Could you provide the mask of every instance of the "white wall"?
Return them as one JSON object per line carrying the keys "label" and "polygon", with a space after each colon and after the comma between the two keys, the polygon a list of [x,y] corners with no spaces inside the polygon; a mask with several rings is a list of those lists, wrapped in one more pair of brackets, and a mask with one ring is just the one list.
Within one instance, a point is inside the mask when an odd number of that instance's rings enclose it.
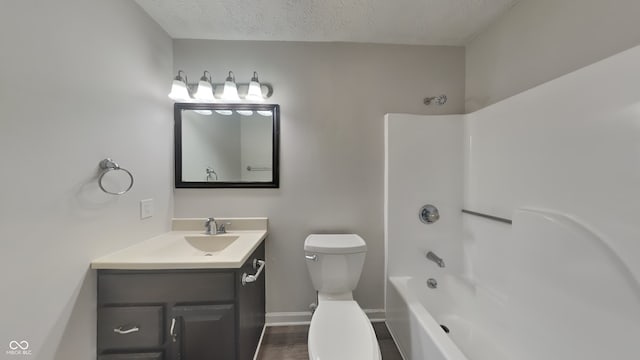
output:
{"label": "white wall", "polygon": [[186,181],[203,181],[207,178],[206,169],[210,167],[215,171],[220,181],[240,181],[242,172],[240,167],[242,148],[241,143],[242,135],[240,114],[220,115],[216,113],[209,115],[198,114],[192,111],[183,112],[182,123],[182,178]]}
{"label": "white wall", "polygon": [[637,23],[640,12],[640,2],[636,0],[522,0],[468,44],[466,48],[466,111],[471,112],[590,64],[629,48],[640,44],[640,27]]}
{"label": "white wall", "polygon": [[[229,70],[233,70],[238,82],[247,82],[254,70],[258,72],[261,80],[273,84],[275,93],[267,102],[281,104],[281,183],[279,189],[179,189],[175,191],[175,216],[182,217],[268,216],[270,223],[270,235],[267,241],[267,312],[304,312],[315,298],[303,257],[303,241],[311,232],[356,232],[364,238],[369,248],[364,270],[355,296],[364,308],[379,309],[383,307],[384,261],[383,230],[383,199],[384,149],[383,115],[392,112],[409,112],[419,114],[461,113],[463,109],[464,83],[464,48],[450,47],[402,46],[361,44],[174,40],[174,69],[184,69],[193,79],[207,69],[212,73],[214,82],[220,82]],[[427,107],[421,102],[424,97],[446,93],[450,99],[447,105]]]}
{"label": "white wall", "polygon": [[[407,276],[442,271],[457,273],[462,271],[462,239],[463,171],[463,115],[435,116],[424,116],[400,114],[388,114],[385,119],[385,237],[387,271],[388,276]],[[439,208],[440,220],[432,224],[423,224],[418,217],[418,211],[424,204],[431,204]],[[436,264],[424,258],[428,251],[433,251],[445,260],[446,269],[439,269]]]}
{"label": "white wall", "polygon": [[[516,245],[521,239],[515,236],[509,226],[465,215],[465,274],[507,304],[517,297],[511,287],[522,264],[512,261],[520,245],[537,250],[528,252],[538,257],[538,273],[533,274],[530,267],[525,274],[543,280],[545,276],[557,278],[559,273],[546,273],[563,265],[575,281],[556,288],[554,293],[543,292],[538,295],[540,303],[559,295],[574,302],[566,304],[555,303],[555,314],[561,306],[590,308],[582,314],[593,318],[594,334],[604,321],[622,320],[627,326],[621,326],[627,335],[638,331],[638,299],[618,299],[617,294],[628,290],[604,291],[611,296],[600,302],[602,288],[613,284],[599,269],[603,266],[620,270],[623,275],[628,272],[637,290],[640,279],[640,230],[637,219],[640,209],[640,79],[640,47],[636,47],[466,116],[465,141],[467,149],[465,183],[465,208],[511,219],[516,209],[523,207],[546,209],[569,215],[593,230],[604,240],[598,246],[608,254],[592,255],[586,250],[595,246],[585,240],[584,246],[570,251],[531,237],[526,244]],[[633,358],[636,354],[636,340],[624,339],[613,333],[610,338],[600,338],[601,345],[618,342],[615,348],[619,358]],[[567,287],[583,294],[594,293],[588,299],[565,294]],[[583,347],[561,350],[575,354],[586,349],[591,342],[583,342]],[[603,358],[592,351],[577,357],[583,358]],[[563,333],[566,329],[554,329],[549,334]]]}
{"label": "white wall", "polygon": [[273,138],[272,134],[273,122],[272,117],[266,117],[255,113],[251,116],[241,116],[241,157],[241,167],[242,181],[271,181],[273,176],[273,170],[254,170],[250,171],[246,168],[249,166],[256,168],[272,168],[273,150]]}
{"label": "white wall", "polygon": [[[0,182],[0,269],[2,325],[0,329],[0,358],[19,358],[4,354],[11,340],[28,340],[32,354],[28,359],[95,359],[96,295],[95,272],[88,269],[92,259],[167,230],[171,215],[172,111],[166,92],[172,69],[172,43],[168,36],[133,2],[124,0],[104,1],[65,0],[61,1],[27,0],[3,2],[0,14],[0,107],[0,152],[2,159]],[[120,197],[109,196],[99,190],[96,181],[99,161],[108,155],[133,172],[136,182],[130,193]],[[143,221],[139,219],[139,199],[155,199],[155,217]]]}

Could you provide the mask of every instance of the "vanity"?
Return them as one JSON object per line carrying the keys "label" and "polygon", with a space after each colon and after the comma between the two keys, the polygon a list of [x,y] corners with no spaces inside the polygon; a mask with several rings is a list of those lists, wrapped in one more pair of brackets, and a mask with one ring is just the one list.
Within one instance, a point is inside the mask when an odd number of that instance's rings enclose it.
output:
{"label": "vanity", "polygon": [[264,327],[265,317],[265,240],[267,236],[267,218],[262,218],[215,219],[226,224],[226,233],[207,235],[203,230],[204,219],[173,219],[172,231],[95,260],[90,264],[98,273],[97,360],[253,360]]}

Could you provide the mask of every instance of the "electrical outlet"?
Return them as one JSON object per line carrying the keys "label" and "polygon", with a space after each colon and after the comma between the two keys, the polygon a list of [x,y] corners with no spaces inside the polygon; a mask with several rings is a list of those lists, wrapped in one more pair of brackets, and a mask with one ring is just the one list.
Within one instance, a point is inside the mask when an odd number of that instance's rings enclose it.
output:
{"label": "electrical outlet", "polygon": [[140,201],[140,219],[144,219],[152,217],[154,212],[154,208],[153,199],[146,199]]}

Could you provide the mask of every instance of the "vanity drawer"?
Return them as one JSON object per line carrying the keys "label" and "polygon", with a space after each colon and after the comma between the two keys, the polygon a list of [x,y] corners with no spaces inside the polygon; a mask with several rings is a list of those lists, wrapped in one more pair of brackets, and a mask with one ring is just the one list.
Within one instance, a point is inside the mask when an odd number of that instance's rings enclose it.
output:
{"label": "vanity drawer", "polygon": [[[142,306],[140,307],[106,307],[98,309],[98,344],[103,349],[134,349],[158,347],[163,344],[163,306]],[[143,356],[141,359],[148,359],[144,356],[152,356],[148,354],[134,354],[126,356]]]}
{"label": "vanity drawer", "polygon": [[108,272],[100,271],[98,278],[98,304],[128,304],[162,302],[179,303],[200,302],[233,301],[234,297],[234,272],[203,272],[199,271],[171,272],[159,272],[149,273],[132,271],[128,272]]}
{"label": "vanity drawer", "polygon": [[130,354],[116,354],[102,355],[98,357],[98,360],[163,360],[163,353],[132,353]]}

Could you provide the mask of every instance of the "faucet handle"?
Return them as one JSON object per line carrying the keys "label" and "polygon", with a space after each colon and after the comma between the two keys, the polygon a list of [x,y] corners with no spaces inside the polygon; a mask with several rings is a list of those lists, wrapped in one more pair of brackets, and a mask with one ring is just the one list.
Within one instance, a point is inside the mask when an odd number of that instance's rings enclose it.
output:
{"label": "faucet handle", "polygon": [[223,224],[220,224],[217,230],[217,233],[226,233],[226,228],[225,223],[221,223]]}

